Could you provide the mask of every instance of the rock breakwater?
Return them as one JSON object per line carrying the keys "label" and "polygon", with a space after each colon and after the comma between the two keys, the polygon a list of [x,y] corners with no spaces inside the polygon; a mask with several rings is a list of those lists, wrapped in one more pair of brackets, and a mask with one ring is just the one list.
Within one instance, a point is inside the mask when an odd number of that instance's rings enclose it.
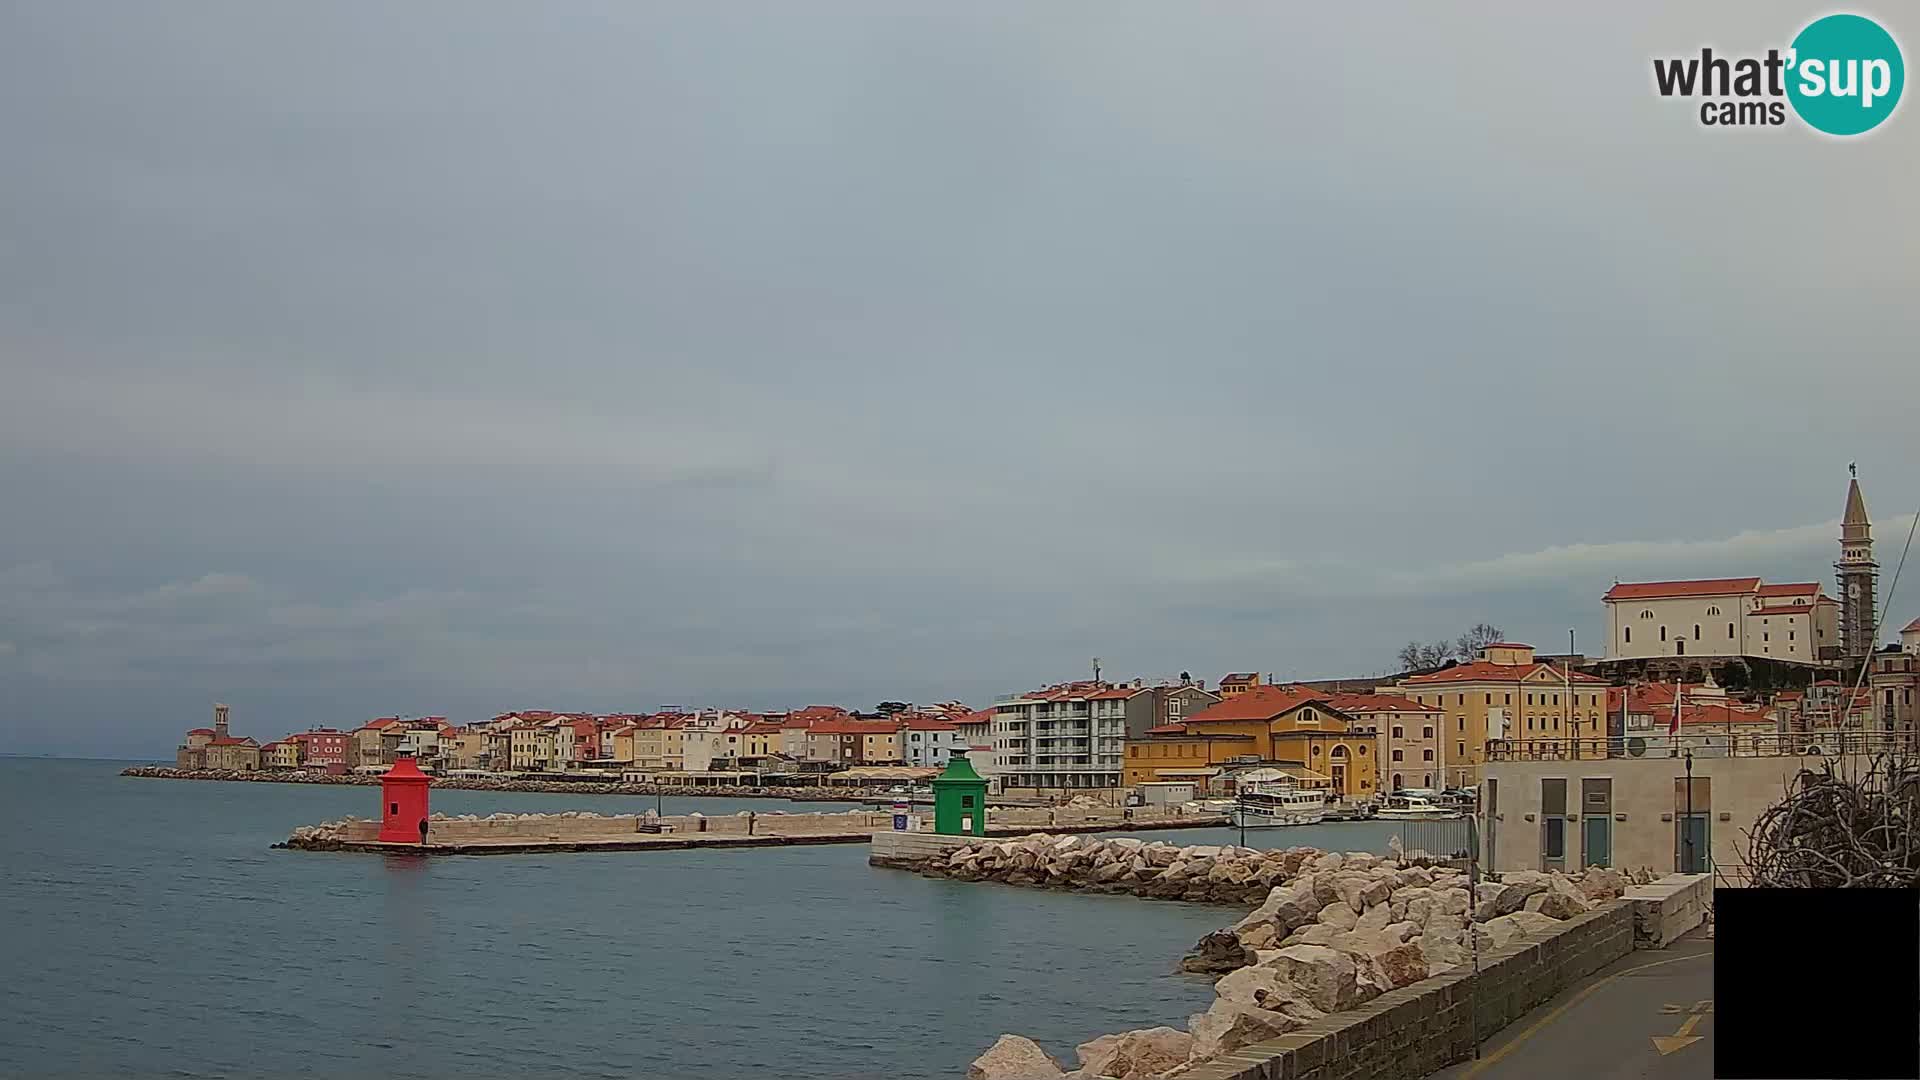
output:
{"label": "rock breakwater", "polygon": [[1172,1080],[1196,1064],[1262,1040],[1274,1038],[1471,961],[1473,953],[1553,932],[1565,920],[1619,898],[1629,885],[1653,880],[1654,874],[1593,868],[1579,874],[1516,872],[1471,885],[1464,870],[1360,853],[1325,852],[1305,847],[1273,852],[1231,847],[1179,847],[1130,839],[1036,836],[969,846],[929,860],[923,872],[960,880],[979,880],[1217,903],[1257,902],[1257,908],[1231,926],[1205,936],[1181,962],[1183,970],[1217,976],[1215,1003],[1190,1019],[1186,1032],[1167,1027],[1102,1036],[1078,1047],[1079,1066],[1069,1072],[1024,1036],[1004,1035],[969,1068],[968,1080]]}

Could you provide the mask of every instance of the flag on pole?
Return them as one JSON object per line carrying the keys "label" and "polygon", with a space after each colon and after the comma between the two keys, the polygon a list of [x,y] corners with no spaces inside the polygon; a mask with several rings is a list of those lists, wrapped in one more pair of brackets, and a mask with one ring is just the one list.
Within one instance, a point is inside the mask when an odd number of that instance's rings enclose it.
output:
{"label": "flag on pole", "polygon": [[1676,737],[1679,733],[1681,718],[1681,704],[1683,684],[1677,680],[1675,686],[1675,696],[1674,711],[1671,719],[1668,733],[1670,737]]}

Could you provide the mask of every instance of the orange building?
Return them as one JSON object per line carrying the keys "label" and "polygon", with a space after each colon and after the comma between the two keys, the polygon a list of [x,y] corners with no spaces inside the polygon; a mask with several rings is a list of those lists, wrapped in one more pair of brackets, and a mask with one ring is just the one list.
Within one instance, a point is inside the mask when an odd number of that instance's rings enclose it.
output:
{"label": "orange building", "polygon": [[1189,780],[1206,790],[1220,790],[1232,769],[1256,766],[1281,767],[1311,786],[1322,782],[1335,797],[1366,798],[1378,791],[1376,736],[1362,730],[1357,718],[1328,704],[1327,695],[1303,687],[1259,685],[1180,720],[1147,730],[1145,737],[1128,742],[1124,784]]}

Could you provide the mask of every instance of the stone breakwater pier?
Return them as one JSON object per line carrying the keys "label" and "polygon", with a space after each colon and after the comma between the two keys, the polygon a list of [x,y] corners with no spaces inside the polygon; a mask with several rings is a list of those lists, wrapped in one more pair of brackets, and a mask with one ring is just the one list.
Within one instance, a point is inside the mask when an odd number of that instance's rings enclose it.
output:
{"label": "stone breakwater pier", "polygon": [[1363,1080],[1412,1080],[1470,1056],[1475,1043],[1574,982],[1639,947],[1662,947],[1707,918],[1712,892],[1709,878],[1592,868],[1580,874],[1512,873],[1471,886],[1464,870],[1417,856],[1168,844],[1140,839],[1037,835],[1008,840],[877,834],[870,862],[947,879],[1255,907],[1237,922],[1203,938],[1179,964],[1186,971],[1215,977],[1216,1000],[1208,1010],[1190,1017],[1186,1029],[1162,1027],[1100,1036],[1077,1047],[1078,1066],[1069,1071],[1022,1035],[1004,1034],[967,1071],[968,1080]]}
{"label": "stone breakwater pier", "polygon": [[[869,843],[877,835],[934,836],[929,833],[880,833],[891,828],[894,815],[879,812],[801,813],[743,811],[727,815],[604,815],[585,811],[552,814],[430,815],[426,843],[379,841],[380,822],[353,818],[296,828],[280,848],[311,851],[362,852],[445,855],[775,847],[799,844]],[[993,809],[987,827],[990,834],[1021,836],[1040,824],[1063,833],[1181,829],[1222,825],[1225,820],[1217,816],[1139,815],[1129,818],[1120,811],[1096,809]]]}

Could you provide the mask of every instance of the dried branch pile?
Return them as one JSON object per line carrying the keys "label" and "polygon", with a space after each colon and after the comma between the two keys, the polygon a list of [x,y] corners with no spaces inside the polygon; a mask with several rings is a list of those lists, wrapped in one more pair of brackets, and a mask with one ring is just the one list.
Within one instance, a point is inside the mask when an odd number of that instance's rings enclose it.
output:
{"label": "dried branch pile", "polygon": [[1749,835],[1747,858],[1748,884],[1760,887],[1811,888],[1920,888],[1920,837],[1914,826],[1920,815],[1920,767],[1905,755],[1876,757],[1864,767],[1838,769],[1830,762],[1822,770],[1801,772],[1783,800],[1764,812]]}

